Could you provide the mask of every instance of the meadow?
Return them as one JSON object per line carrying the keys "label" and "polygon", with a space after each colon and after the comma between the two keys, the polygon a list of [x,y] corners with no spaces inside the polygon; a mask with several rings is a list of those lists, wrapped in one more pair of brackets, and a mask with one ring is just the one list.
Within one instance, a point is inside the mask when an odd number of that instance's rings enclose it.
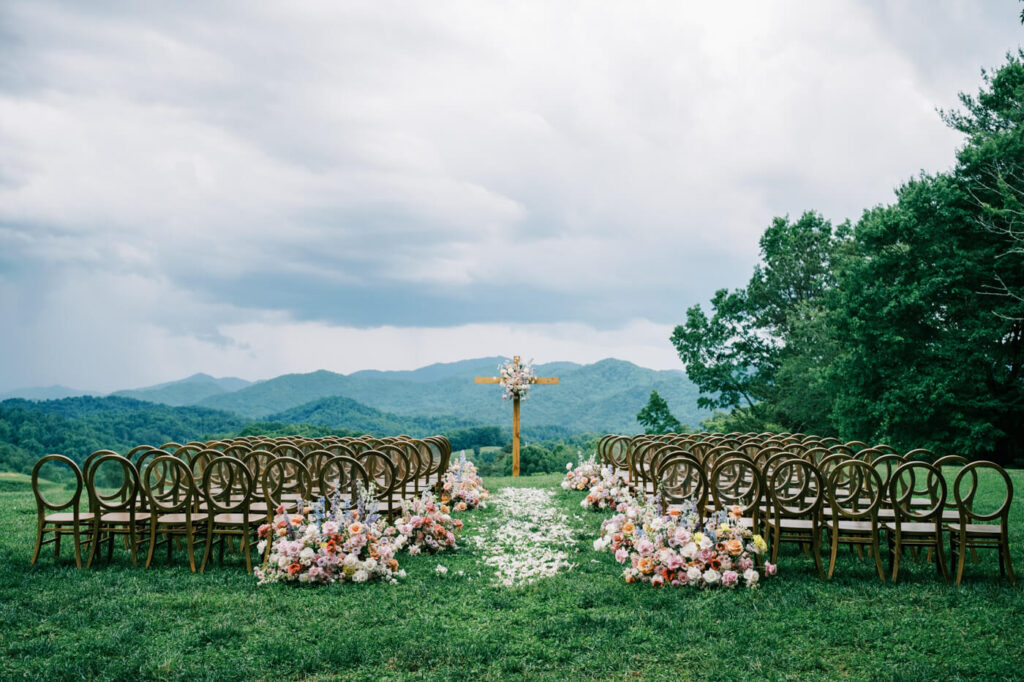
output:
{"label": "meadow", "polygon": [[[461,514],[466,524],[459,552],[400,558],[409,575],[397,585],[347,584],[318,589],[280,585],[258,587],[236,554],[194,576],[180,553],[170,562],[159,554],[151,570],[134,567],[121,547],[111,563],[77,571],[66,547],[60,563],[46,550],[36,566],[29,566],[35,522],[34,500],[21,477],[4,477],[0,507],[8,521],[0,542],[0,679],[318,680],[447,679],[893,679],[1012,679],[1024,676],[1024,593],[999,577],[993,556],[982,554],[959,589],[943,584],[932,565],[908,561],[897,585],[879,583],[870,562],[844,550],[833,581],[818,580],[811,561],[794,548],[783,550],[778,575],[752,590],[706,592],[625,584],[612,555],[592,550],[603,515],[581,509],[582,493],[557,492],[555,499],[575,533],[574,569],[517,589],[495,586],[469,538],[497,513],[494,507]],[[1015,568],[1024,576],[1024,503],[1017,497],[1011,516]],[[560,475],[485,479],[492,493],[506,486],[557,488]],[[1016,489],[1024,489],[1024,474],[1013,471]]]}

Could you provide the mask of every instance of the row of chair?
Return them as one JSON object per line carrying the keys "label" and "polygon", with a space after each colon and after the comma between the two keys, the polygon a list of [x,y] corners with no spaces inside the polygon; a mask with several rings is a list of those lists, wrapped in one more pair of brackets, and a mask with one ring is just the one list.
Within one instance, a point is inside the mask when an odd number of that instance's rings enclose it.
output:
{"label": "row of chair", "polygon": [[[971,462],[954,455],[927,462],[920,450],[904,456],[862,444],[855,450],[832,452],[817,460],[812,446],[802,451],[778,450],[774,444],[757,451],[720,450],[722,438],[709,435],[702,439],[669,442],[642,437],[641,443],[626,443],[619,437],[605,437],[599,450],[607,464],[619,465],[611,453],[616,446],[627,455],[624,469],[637,493],[657,496],[666,507],[694,499],[703,515],[715,509],[739,507],[745,521],[772,539],[773,561],[782,542],[798,542],[810,550],[822,578],[822,535],[829,550],[828,578],[834,574],[839,544],[867,547],[881,579],[885,580],[879,548],[882,530],[886,530],[892,578],[896,580],[903,548],[928,549],[944,579],[949,579],[943,549],[947,533],[956,585],[962,581],[966,549],[997,548],[1001,572],[1015,582],[1009,548],[1008,518],[1013,492],[1012,481],[1002,468],[991,462]],[[999,499],[999,504],[980,509],[978,492],[983,480],[989,489],[985,497]],[[960,469],[949,487],[943,467]],[[694,442],[704,442],[704,449],[692,448]]]}
{"label": "row of chair", "polygon": [[[401,501],[438,486],[447,468],[451,450],[447,439],[436,437],[419,440],[406,437],[345,443],[338,439],[243,443],[223,442],[134,448],[124,456],[110,451],[99,451],[87,457],[81,469],[70,458],[54,454],[39,459],[31,475],[37,506],[37,531],[32,563],[36,562],[43,545],[52,543],[59,557],[61,537],[72,536],[76,563],[81,568],[83,547],[89,550],[86,566],[90,567],[103,546],[111,557],[116,537],[123,537],[135,564],[139,548],[147,547],[146,566],[151,565],[157,544],[166,543],[169,557],[175,544],[186,546],[192,571],[196,570],[194,548],[206,544],[199,570],[204,570],[214,544],[219,543],[221,559],[226,539],[240,538],[247,569],[252,570],[249,549],[255,527],[271,520],[279,505],[293,510],[300,501],[324,497],[328,504],[352,504],[359,488],[374,488],[374,495],[389,516],[396,516]],[[48,464],[66,467],[73,485],[70,496],[62,501],[51,501],[40,488],[40,474]]]}

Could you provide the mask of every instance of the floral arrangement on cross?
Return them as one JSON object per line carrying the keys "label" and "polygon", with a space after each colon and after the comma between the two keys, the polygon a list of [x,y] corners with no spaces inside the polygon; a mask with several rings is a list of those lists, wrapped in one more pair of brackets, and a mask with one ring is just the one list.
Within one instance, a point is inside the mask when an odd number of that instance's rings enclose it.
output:
{"label": "floral arrangement on cross", "polygon": [[525,363],[517,356],[510,361],[499,366],[499,372],[500,384],[503,390],[503,399],[523,400],[527,398],[531,385],[535,382],[536,378],[531,361]]}

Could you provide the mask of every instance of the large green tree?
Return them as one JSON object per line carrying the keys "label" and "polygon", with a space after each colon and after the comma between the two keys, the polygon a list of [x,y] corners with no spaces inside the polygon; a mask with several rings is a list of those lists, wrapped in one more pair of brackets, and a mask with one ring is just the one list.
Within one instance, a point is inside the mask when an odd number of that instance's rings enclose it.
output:
{"label": "large green tree", "polygon": [[700,406],[710,408],[743,408],[744,423],[751,429],[776,421],[796,430],[829,431],[829,406],[816,399],[824,390],[821,367],[828,365],[834,350],[824,326],[826,295],[835,286],[833,262],[847,241],[851,229],[845,223],[836,228],[819,214],[809,211],[794,221],[781,217],[774,219],[760,239],[761,259],[746,289],[718,290],[712,300],[710,317],[698,304],[687,311],[685,323],[676,327],[671,338],[691,380],[701,389]]}

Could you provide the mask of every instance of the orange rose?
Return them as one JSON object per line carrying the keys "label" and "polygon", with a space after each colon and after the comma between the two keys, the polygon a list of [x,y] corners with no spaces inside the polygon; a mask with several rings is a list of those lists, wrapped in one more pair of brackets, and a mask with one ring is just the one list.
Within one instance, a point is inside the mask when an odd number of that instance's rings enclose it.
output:
{"label": "orange rose", "polygon": [[357,535],[363,532],[365,527],[359,522],[355,522],[349,526],[348,530],[351,535]]}
{"label": "orange rose", "polygon": [[622,528],[622,532],[625,534],[632,534],[635,530],[635,525],[631,521],[627,521]]}
{"label": "orange rose", "polygon": [[392,559],[387,562],[387,565],[392,572],[397,571],[399,566],[397,560],[393,559]]}
{"label": "orange rose", "polygon": [[641,557],[638,562],[637,568],[641,573],[645,574],[649,574],[653,572],[654,568],[654,560],[650,557]]}
{"label": "orange rose", "polygon": [[734,519],[740,519],[742,516],[742,508],[738,505],[733,505],[730,510],[730,517]]}
{"label": "orange rose", "polygon": [[734,556],[738,555],[743,552],[743,547],[742,542],[738,539],[734,538],[729,540],[725,544],[725,551]]}

